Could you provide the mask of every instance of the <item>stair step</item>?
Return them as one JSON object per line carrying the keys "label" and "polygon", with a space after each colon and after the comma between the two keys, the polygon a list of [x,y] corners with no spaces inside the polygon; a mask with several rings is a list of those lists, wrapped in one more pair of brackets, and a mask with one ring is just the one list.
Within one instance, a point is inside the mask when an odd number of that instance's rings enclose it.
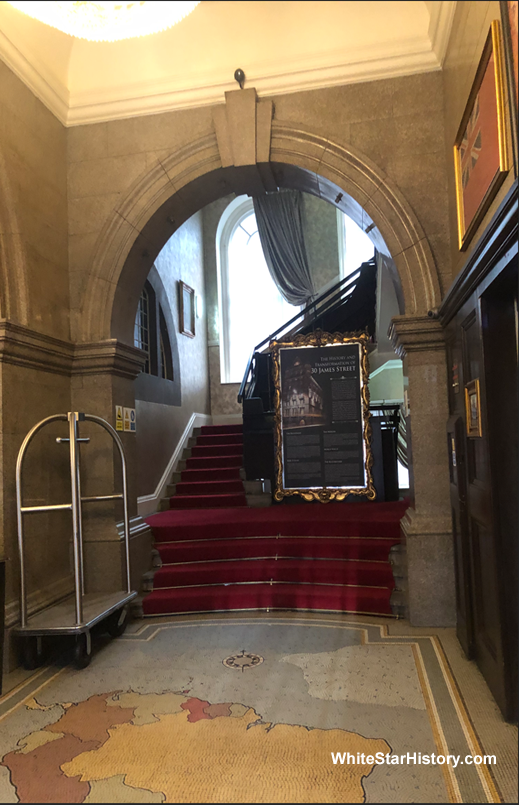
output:
{"label": "stair step", "polygon": [[271,581],[328,584],[394,587],[394,582],[391,567],[384,561],[373,562],[344,560],[339,560],[252,559],[246,560],[188,563],[164,566],[154,574],[154,589],[193,585],[239,583],[237,582],[267,582]]}
{"label": "stair step", "polygon": [[196,443],[201,446],[228,445],[235,444],[241,446],[243,445],[243,433],[231,433],[229,434],[215,434],[201,435],[196,438]]}
{"label": "stair step", "polygon": [[186,459],[186,469],[199,469],[224,468],[235,467],[239,468],[242,466],[243,458],[242,454],[237,455],[223,456],[201,456],[191,457]]}
{"label": "stair step", "polygon": [[241,423],[239,424],[219,425],[201,426],[201,435],[230,434],[243,434],[243,424]]}
{"label": "stair step", "polygon": [[231,539],[210,539],[210,530],[206,530],[207,539],[178,542],[155,543],[164,564],[186,562],[231,559],[284,557],[298,559],[314,558],[319,559],[355,559],[387,561],[390,549],[396,540],[337,537],[333,538],[322,537],[318,538],[306,537],[243,537]]}
{"label": "stair step", "polygon": [[197,445],[191,448],[191,457],[201,457],[224,456],[238,456],[242,462],[243,456],[243,451],[240,445],[235,445],[202,446]]}
{"label": "stair step", "polygon": [[175,495],[204,495],[227,494],[244,494],[244,488],[243,483],[240,479],[234,480],[222,480],[198,481],[182,481],[176,485]]}
{"label": "stair step", "polygon": [[171,614],[185,612],[224,611],[242,609],[269,609],[273,608],[367,613],[391,615],[390,598],[390,590],[375,587],[298,584],[258,584],[219,585],[207,587],[195,587],[172,590],[155,590],[143,600],[144,615]]}
{"label": "stair step", "polygon": [[272,498],[270,494],[251,494],[246,492],[247,506],[251,508],[261,508],[268,507],[272,505]]}
{"label": "stair step", "polygon": [[183,470],[179,479],[183,482],[200,482],[207,481],[211,482],[217,480],[240,480],[240,467],[214,467],[206,469],[187,469]]}
{"label": "stair step", "polygon": [[223,508],[246,507],[247,503],[243,490],[241,494],[220,494],[194,495],[176,495],[170,498],[170,507],[173,509],[202,509]]}

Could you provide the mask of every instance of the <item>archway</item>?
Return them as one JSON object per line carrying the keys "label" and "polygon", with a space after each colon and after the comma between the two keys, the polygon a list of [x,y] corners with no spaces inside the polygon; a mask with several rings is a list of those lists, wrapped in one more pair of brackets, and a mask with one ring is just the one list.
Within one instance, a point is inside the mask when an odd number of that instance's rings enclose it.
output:
{"label": "archway", "polygon": [[351,216],[365,230],[369,228],[379,250],[387,249],[395,264],[402,293],[403,315],[393,318],[393,344],[407,358],[413,453],[411,505],[402,523],[408,546],[411,619],[418,625],[451,625],[454,617],[454,585],[451,528],[448,504],[448,460],[443,434],[447,413],[445,350],[440,324],[426,314],[441,302],[440,282],[428,240],[418,219],[399,189],[378,167],[356,149],[333,142],[302,127],[284,126],[273,121],[268,129],[268,152],[257,140],[256,147],[240,158],[223,143],[219,128],[164,159],[157,159],[153,167],[136,181],[105,226],[97,242],[76,336],[77,342],[133,344],[132,330],[139,293],[155,258],[174,232],[199,209],[231,192],[253,194],[273,187],[297,189],[323,198]]}
{"label": "archway", "polygon": [[[105,226],[98,241],[87,286],[77,340],[85,342],[117,338],[126,343],[132,343],[131,327],[139,293],[154,259],[164,244],[184,221],[207,204],[239,188],[241,192],[255,193],[253,178],[248,181],[242,166],[222,167],[216,135],[203,138],[164,160],[158,160],[153,168],[135,183]],[[331,143],[322,137],[273,123],[269,168],[278,187],[299,189],[327,200],[350,215],[364,229],[373,225],[372,237],[380,236],[380,244],[386,244],[396,266],[403,294],[404,309],[407,316],[423,316],[440,303],[440,288],[435,264],[426,236],[412,209],[400,192],[380,169],[356,150]]]}

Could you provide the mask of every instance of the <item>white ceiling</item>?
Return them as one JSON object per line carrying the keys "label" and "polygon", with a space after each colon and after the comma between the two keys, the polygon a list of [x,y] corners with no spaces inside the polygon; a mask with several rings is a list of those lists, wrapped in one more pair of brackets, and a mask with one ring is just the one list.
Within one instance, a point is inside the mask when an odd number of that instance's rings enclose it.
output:
{"label": "white ceiling", "polygon": [[223,92],[237,88],[233,75],[237,67],[244,69],[247,85],[255,87],[259,95],[278,94],[441,69],[451,28],[456,3],[437,0],[422,3],[416,0],[353,2],[300,2],[203,0],[189,16],[166,32],[114,43],[96,43],[71,37],[24,15],[5,2],[0,2],[0,57],[65,125],[69,126],[223,102]]}

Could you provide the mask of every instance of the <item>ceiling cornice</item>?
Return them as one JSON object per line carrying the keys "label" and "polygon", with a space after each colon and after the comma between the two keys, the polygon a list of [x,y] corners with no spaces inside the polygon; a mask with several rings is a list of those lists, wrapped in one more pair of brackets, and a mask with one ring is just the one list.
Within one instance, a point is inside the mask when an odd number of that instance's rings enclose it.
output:
{"label": "ceiling cornice", "polygon": [[436,55],[441,67],[443,65],[446,54],[457,4],[456,0],[442,0],[442,2],[436,2],[431,4],[430,9],[430,14],[429,35],[432,48]]}
{"label": "ceiling cornice", "polygon": [[[225,74],[200,74],[183,84],[177,76],[168,81],[135,83],[86,91],[72,92],[50,72],[46,65],[33,54],[25,53],[0,30],[0,57],[10,68],[65,126],[75,126],[221,103],[224,92],[235,88],[234,82]],[[261,96],[270,96],[390,78],[441,69],[452,25],[456,2],[442,1],[429,3],[430,15],[428,35],[417,36],[384,45],[334,51],[327,50],[307,58],[293,59],[279,70],[279,63],[267,62],[248,65],[247,78]]]}
{"label": "ceiling cornice", "polygon": [[[247,71],[249,81],[253,83],[259,96],[271,96],[376,80],[441,69],[437,58],[432,50],[429,39],[422,37],[398,43],[396,47],[364,49],[353,62],[341,63],[339,57],[344,58],[344,53],[323,53],[321,58],[293,62],[285,72],[275,72],[273,64],[263,64]],[[235,84],[222,76],[220,80],[208,79],[206,83],[198,81],[196,85],[179,87],[178,82],[167,82],[120,87],[114,91],[76,93],[72,96],[66,124],[72,126],[221,103],[224,92],[235,88]]]}

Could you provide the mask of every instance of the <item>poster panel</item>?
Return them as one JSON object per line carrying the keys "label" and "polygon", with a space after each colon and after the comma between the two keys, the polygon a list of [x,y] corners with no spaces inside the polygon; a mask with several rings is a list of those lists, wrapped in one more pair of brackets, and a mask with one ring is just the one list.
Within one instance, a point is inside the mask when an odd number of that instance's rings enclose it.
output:
{"label": "poster panel", "polygon": [[276,499],[281,500],[284,496],[298,495],[307,500],[341,500],[352,493],[374,499],[375,495],[371,472],[372,460],[370,438],[367,345],[369,338],[366,334],[351,337],[317,331],[309,336],[296,336],[292,342],[272,342],[270,346],[274,368],[276,426]]}

